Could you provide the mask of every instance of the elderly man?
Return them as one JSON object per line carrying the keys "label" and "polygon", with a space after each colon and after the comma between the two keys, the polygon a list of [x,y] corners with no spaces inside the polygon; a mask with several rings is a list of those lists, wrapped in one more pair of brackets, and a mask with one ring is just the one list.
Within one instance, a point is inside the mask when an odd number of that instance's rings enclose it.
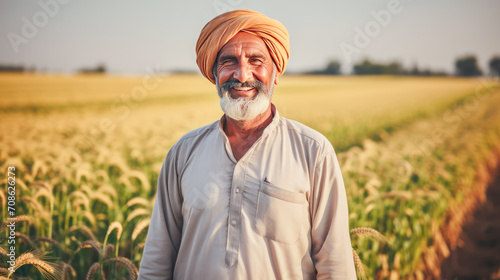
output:
{"label": "elderly man", "polygon": [[203,75],[216,85],[224,114],[220,120],[186,134],[169,151],[159,176],[156,199],[140,268],[139,279],[356,279],[349,235],[347,201],[342,177],[333,147],[322,134],[297,122],[281,117],[271,101],[272,91],[284,71],[289,54],[288,32],[281,23],[251,10],[237,10],[217,16],[202,29],[196,48],[198,65]]}

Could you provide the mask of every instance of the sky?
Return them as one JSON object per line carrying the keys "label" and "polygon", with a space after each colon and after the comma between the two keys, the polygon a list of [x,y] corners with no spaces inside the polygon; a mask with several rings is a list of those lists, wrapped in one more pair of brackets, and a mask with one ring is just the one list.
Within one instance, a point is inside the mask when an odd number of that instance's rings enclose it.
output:
{"label": "sky", "polygon": [[74,72],[82,68],[91,68],[102,62],[110,72],[120,74],[135,74],[146,73],[148,68],[168,70],[197,70],[195,50],[196,41],[203,26],[214,17],[225,11],[237,9],[252,9],[283,22],[290,34],[291,55],[287,67],[287,72],[298,72],[324,68],[329,60],[339,60],[343,73],[350,73],[352,65],[366,58],[383,63],[398,61],[408,68],[414,66],[453,73],[455,58],[470,54],[476,55],[483,71],[488,71],[488,61],[495,55],[500,56],[500,1],[492,0],[433,0],[355,0],[345,1],[323,0],[281,0],[277,1],[265,0],[108,0],[1,0],[0,5],[0,64],[12,64],[58,72]]}

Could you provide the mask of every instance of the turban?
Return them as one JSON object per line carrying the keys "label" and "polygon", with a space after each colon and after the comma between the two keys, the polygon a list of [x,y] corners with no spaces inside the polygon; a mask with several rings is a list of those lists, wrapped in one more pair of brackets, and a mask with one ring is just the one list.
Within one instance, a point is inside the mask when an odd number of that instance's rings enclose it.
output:
{"label": "turban", "polygon": [[213,67],[219,52],[226,43],[234,36],[241,31],[260,37],[264,42],[268,49],[271,56],[279,71],[283,74],[289,55],[289,36],[285,27],[278,21],[270,18],[260,13],[250,10],[235,10],[219,15],[206,24],[202,30],[196,45],[197,63],[203,75],[213,83],[215,84],[215,79],[213,73]]}

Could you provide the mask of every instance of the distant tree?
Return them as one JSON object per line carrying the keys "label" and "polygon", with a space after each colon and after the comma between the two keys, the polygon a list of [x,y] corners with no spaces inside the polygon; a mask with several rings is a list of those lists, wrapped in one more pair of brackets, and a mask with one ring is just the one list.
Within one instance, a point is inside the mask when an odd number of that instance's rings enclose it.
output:
{"label": "distant tree", "polygon": [[104,64],[99,64],[95,69],[94,71],[97,73],[106,73],[106,68]]}
{"label": "distant tree", "polygon": [[383,67],[383,74],[394,75],[406,74],[405,73],[405,71],[402,66],[399,62],[393,62]]}
{"label": "distant tree", "polygon": [[24,72],[26,70],[24,66],[20,65],[6,65],[0,64],[0,72]]}
{"label": "distant tree", "polygon": [[170,71],[164,70],[157,71],[156,73],[166,73],[183,74],[197,74],[198,72],[198,70],[190,69],[174,69]]}
{"label": "distant tree", "polygon": [[405,71],[402,66],[399,62],[393,62],[388,64],[384,64],[374,63],[368,59],[364,59],[361,63],[354,65],[353,69],[355,74],[360,75],[398,75],[405,74]]}
{"label": "distant tree", "polygon": [[456,74],[459,76],[469,77],[472,76],[477,76],[482,75],[482,72],[478,66],[476,57],[472,55],[467,56],[463,57],[457,59],[455,63]]}
{"label": "distant tree", "polygon": [[34,73],[36,72],[36,67],[33,65],[31,66],[25,70],[27,71],[25,72]]}
{"label": "distant tree", "polygon": [[94,68],[83,68],[78,70],[78,72],[82,74],[97,73],[106,73],[106,68],[104,64],[99,64]]}
{"label": "distant tree", "polygon": [[335,60],[331,60],[327,65],[324,71],[325,74],[332,75],[339,75],[340,73],[340,68],[341,66],[339,62]]}
{"label": "distant tree", "polygon": [[420,71],[417,64],[415,64],[409,72],[409,75],[417,76],[420,75],[421,72]]}
{"label": "distant tree", "polygon": [[500,76],[500,56],[496,56],[490,59],[489,64],[490,71],[492,75]]}
{"label": "distant tree", "polygon": [[341,64],[336,60],[330,60],[325,68],[321,70],[315,70],[306,72],[303,74],[316,75],[338,75],[342,74],[340,72]]}
{"label": "distant tree", "polygon": [[407,75],[416,76],[445,76],[449,75],[444,71],[440,70],[431,70],[427,68],[428,69],[419,69],[418,65],[417,64],[413,64],[415,65],[409,70],[405,71]]}
{"label": "distant tree", "polygon": [[354,73],[358,75],[373,75],[382,74],[383,70],[383,65],[374,63],[367,59],[366,59],[361,62],[353,66]]}

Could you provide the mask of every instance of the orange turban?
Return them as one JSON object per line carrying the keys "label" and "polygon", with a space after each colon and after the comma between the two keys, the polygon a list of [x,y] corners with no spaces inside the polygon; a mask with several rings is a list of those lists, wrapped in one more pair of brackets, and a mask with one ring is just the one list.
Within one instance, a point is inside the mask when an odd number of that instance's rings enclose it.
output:
{"label": "orange turban", "polygon": [[213,66],[216,60],[218,53],[225,44],[234,36],[239,32],[243,31],[259,37],[263,40],[267,47],[271,56],[280,72],[284,72],[289,55],[289,36],[287,30],[280,22],[255,11],[245,9],[232,11],[219,15],[206,24],[202,30],[196,45],[197,63],[203,75],[213,83],[215,84],[215,79],[213,73]]}

